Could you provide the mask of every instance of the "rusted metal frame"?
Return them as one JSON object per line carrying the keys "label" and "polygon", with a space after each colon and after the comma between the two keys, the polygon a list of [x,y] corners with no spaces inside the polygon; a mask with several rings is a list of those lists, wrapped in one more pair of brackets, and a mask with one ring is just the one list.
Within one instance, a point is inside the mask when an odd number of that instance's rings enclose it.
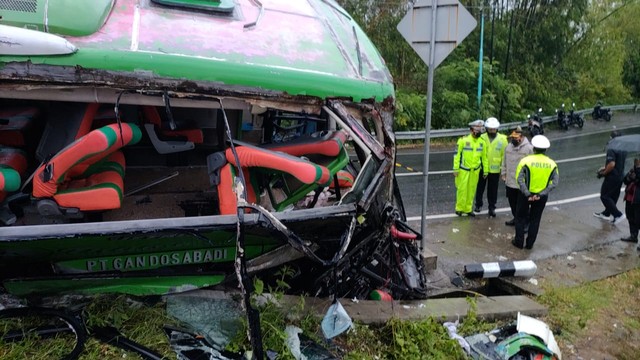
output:
{"label": "rusted metal frame", "polygon": [[[392,179],[393,169],[394,168],[393,163],[390,159],[385,159],[381,164],[369,185],[365,190],[358,203],[359,207],[368,212],[371,205],[376,199],[376,197],[380,195],[381,187],[385,186],[385,190],[392,190],[388,183],[390,183]],[[386,191],[385,194],[393,194],[389,191]],[[391,202],[390,198],[384,200]]]}
{"label": "rusted metal frame", "polygon": [[335,113],[348,127],[347,131],[353,133],[354,137],[358,137],[372,152],[380,161],[386,158],[384,147],[368,132],[364,128],[361,123],[352,116],[341,102],[334,100],[329,100],[329,106]]}
{"label": "rusted metal frame", "polygon": [[243,201],[239,203],[239,207],[252,209],[262,215],[272,227],[285,237],[289,245],[309,258],[325,266],[330,266],[334,264],[343,256],[346,249],[351,241],[355,228],[355,213],[353,216],[349,227],[342,236],[341,247],[331,260],[327,260],[323,259],[316,255],[313,249],[308,245],[297,235],[289,229],[270,212],[261,206],[247,203]]}
{"label": "rusted metal frame", "polygon": [[67,66],[39,65],[35,66],[27,62],[5,63],[0,70],[0,79],[6,87],[13,83],[17,87],[24,85],[35,87],[40,86],[50,88],[73,85],[75,87],[86,85],[98,88],[102,87],[110,89],[144,91],[150,93],[156,90],[165,90],[184,94],[181,96],[198,99],[197,93],[204,99],[209,99],[213,97],[237,97],[253,99],[257,101],[272,100],[317,106],[321,106],[321,100],[317,97],[298,95],[293,96],[280,91],[261,89],[258,93],[255,88],[244,86],[220,84],[222,83],[156,77],[150,73],[136,73],[89,69]]}

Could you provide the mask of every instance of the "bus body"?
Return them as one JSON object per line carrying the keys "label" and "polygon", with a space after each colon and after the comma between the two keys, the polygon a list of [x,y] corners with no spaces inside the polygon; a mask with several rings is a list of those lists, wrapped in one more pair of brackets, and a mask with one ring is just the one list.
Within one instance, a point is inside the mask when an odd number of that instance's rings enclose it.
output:
{"label": "bus body", "polygon": [[233,283],[240,240],[248,274],[268,278],[284,266],[294,269],[291,291],[316,295],[365,296],[371,289],[386,288],[399,298],[425,296],[424,271],[414,239],[420,237],[403,223],[404,211],[394,178],[395,140],[392,129],[394,105],[393,81],[377,50],[351,17],[333,1],[241,0],[63,0],[50,3],[45,0],[3,1],[0,30],[0,279],[5,290],[16,295],[107,292],[158,294]]}

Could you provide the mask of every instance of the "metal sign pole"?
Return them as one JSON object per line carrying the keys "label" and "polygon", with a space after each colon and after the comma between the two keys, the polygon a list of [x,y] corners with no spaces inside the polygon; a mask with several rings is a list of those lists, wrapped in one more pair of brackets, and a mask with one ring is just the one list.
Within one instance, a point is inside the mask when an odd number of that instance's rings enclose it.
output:
{"label": "metal sign pole", "polygon": [[[422,235],[421,248],[426,250],[426,213],[428,194],[428,183],[430,136],[432,105],[433,81],[435,69],[446,57],[475,27],[477,22],[458,0],[417,0],[410,11],[406,14],[397,26],[398,30],[420,57],[428,66],[427,106],[425,124],[425,139],[423,179],[424,184],[421,223],[421,231]],[[439,5],[442,11],[436,11]],[[432,10],[429,15],[429,6]]]}
{"label": "metal sign pole", "polygon": [[437,24],[437,0],[432,0],[432,14],[430,48],[429,54],[428,75],[427,101],[426,110],[425,131],[424,154],[423,179],[424,186],[421,217],[421,232],[422,236],[421,245],[421,249],[426,249],[426,214],[428,194],[428,182],[429,160],[430,136],[433,86],[433,81],[435,66],[436,34]]}

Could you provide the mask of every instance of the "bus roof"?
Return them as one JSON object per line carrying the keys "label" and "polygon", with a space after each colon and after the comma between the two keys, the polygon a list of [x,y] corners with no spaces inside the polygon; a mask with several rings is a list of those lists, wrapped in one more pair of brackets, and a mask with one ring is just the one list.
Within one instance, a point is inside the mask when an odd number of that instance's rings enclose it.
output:
{"label": "bus roof", "polygon": [[[68,0],[49,4],[45,18],[25,15],[23,9],[3,12],[2,24],[56,33],[77,47],[76,53],[64,55],[0,55],[0,62],[6,63],[0,69],[0,76],[7,78],[6,67],[8,63],[25,63],[29,61],[31,65],[62,66],[66,68],[103,70],[110,73],[124,73],[141,77],[179,79],[243,87],[258,91],[272,91],[323,98],[348,97],[356,101],[367,99],[381,100],[393,94],[393,83],[386,66],[371,41],[347,13],[331,0],[261,0],[262,6],[249,0],[213,2],[232,6],[221,11],[211,11],[191,8],[189,3],[207,3],[202,1],[186,0],[100,0],[101,7],[85,0]],[[44,0],[33,0],[36,6],[44,7]],[[55,24],[68,24],[56,28]],[[112,81],[117,86],[117,76]],[[175,7],[181,3],[187,7]]]}

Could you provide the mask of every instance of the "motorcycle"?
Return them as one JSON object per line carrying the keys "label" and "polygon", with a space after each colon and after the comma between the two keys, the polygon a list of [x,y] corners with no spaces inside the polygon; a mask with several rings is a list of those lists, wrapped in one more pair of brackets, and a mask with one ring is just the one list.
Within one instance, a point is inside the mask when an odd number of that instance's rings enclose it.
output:
{"label": "motorcycle", "polygon": [[542,117],[542,108],[539,108],[537,112],[533,115],[533,117],[530,115],[527,116],[528,120],[528,125],[529,133],[530,133],[532,137],[537,135],[541,135],[545,133],[544,132]]}
{"label": "motorcycle", "polygon": [[575,112],[575,103],[572,103],[572,106],[567,117],[568,126],[575,125],[576,125],[580,128],[584,127],[584,119],[582,114]]}
{"label": "motorcycle", "polygon": [[568,119],[564,109],[565,109],[565,105],[563,102],[560,109],[556,109],[558,127],[564,130],[567,130],[569,125],[569,119]]}
{"label": "motorcycle", "polygon": [[594,108],[591,115],[594,120],[600,119],[604,119],[607,122],[611,120],[612,116],[612,112],[610,108],[603,108],[601,102],[598,102],[594,107]]}

